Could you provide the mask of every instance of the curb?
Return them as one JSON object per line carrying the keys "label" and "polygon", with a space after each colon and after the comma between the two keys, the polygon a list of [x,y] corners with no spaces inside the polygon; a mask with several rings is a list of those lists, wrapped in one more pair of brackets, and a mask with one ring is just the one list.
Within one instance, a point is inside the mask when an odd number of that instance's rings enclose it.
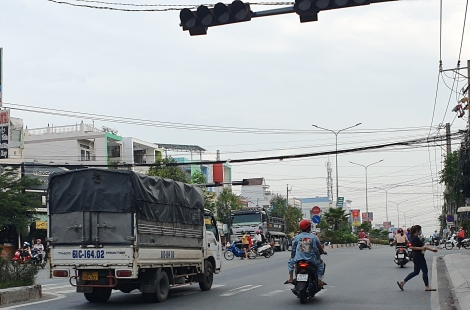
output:
{"label": "curb", "polygon": [[17,287],[10,288],[4,289],[0,289],[0,305],[3,305],[32,300],[38,299],[42,297],[42,289],[41,285],[37,284],[37,285]]}
{"label": "curb", "polygon": [[[444,258],[449,278],[452,285],[455,296],[458,301],[458,309],[468,309],[468,305],[470,304],[470,284],[467,280],[470,278],[468,270],[468,262],[470,259],[470,255],[466,253],[459,253],[455,254],[445,255]],[[466,304],[465,308],[462,307]]]}

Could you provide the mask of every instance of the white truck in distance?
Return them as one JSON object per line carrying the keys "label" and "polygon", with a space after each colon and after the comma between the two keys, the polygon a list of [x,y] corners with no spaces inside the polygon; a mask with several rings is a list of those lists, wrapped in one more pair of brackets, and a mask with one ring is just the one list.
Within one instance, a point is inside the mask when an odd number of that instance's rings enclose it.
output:
{"label": "white truck in distance", "polygon": [[48,241],[50,249],[49,269],[51,277],[69,277],[71,285],[90,302],[104,302],[108,300],[113,289],[128,293],[136,289],[141,291],[144,299],[149,302],[162,302],[167,299],[170,287],[187,284],[198,283],[202,291],[210,290],[213,282],[213,274],[221,271],[221,254],[222,248],[216,222],[210,211],[204,209],[203,195],[201,189],[195,186],[156,177],[151,177],[131,171],[92,169],[85,169],[53,174],[49,177],[48,200],[48,212],[49,216]]}

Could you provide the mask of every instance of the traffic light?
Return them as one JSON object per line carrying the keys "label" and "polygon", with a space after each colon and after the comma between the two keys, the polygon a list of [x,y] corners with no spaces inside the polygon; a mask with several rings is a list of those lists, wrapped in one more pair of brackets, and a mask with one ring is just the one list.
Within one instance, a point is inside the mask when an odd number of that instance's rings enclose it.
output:
{"label": "traffic light", "polygon": [[392,0],[295,0],[294,11],[299,15],[301,23],[305,22],[318,21],[318,13],[321,11],[335,9],[357,6],[368,5],[371,3],[390,1]]}
{"label": "traffic light", "polygon": [[181,23],[180,25],[184,30],[188,30],[191,36],[196,35],[203,35],[207,34],[207,28],[210,27],[248,21],[250,21],[253,14],[248,3],[245,3],[239,0],[235,0],[231,4],[227,5],[222,3],[218,3],[212,8],[202,5],[198,7],[196,11],[192,11],[189,9],[182,9],[180,12],[180,19]]}

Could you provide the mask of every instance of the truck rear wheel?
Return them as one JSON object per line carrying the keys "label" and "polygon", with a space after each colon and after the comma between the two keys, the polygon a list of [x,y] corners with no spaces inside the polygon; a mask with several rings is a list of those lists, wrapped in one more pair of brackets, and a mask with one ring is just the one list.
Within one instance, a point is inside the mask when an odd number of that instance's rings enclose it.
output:
{"label": "truck rear wheel", "polygon": [[85,298],[90,302],[104,302],[108,301],[111,295],[112,288],[93,288],[93,289],[92,293],[84,293]]}
{"label": "truck rear wheel", "polygon": [[157,272],[157,276],[156,283],[155,293],[142,293],[143,298],[147,302],[156,302],[160,303],[165,301],[168,297],[170,286],[168,274],[163,270],[160,271],[162,272]]}
{"label": "truck rear wheel", "polygon": [[213,282],[213,267],[211,262],[207,261],[205,263],[204,272],[203,276],[202,281],[199,282],[199,286],[202,291],[207,291],[211,289]]}

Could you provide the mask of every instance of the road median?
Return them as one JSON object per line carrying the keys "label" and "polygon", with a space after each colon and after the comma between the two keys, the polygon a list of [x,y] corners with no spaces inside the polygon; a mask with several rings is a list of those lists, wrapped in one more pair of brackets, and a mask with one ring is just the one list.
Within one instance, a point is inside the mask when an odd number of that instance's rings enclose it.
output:
{"label": "road median", "polygon": [[37,284],[36,285],[17,287],[2,289],[0,289],[0,306],[21,302],[34,300],[42,298],[42,289],[41,285]]}

